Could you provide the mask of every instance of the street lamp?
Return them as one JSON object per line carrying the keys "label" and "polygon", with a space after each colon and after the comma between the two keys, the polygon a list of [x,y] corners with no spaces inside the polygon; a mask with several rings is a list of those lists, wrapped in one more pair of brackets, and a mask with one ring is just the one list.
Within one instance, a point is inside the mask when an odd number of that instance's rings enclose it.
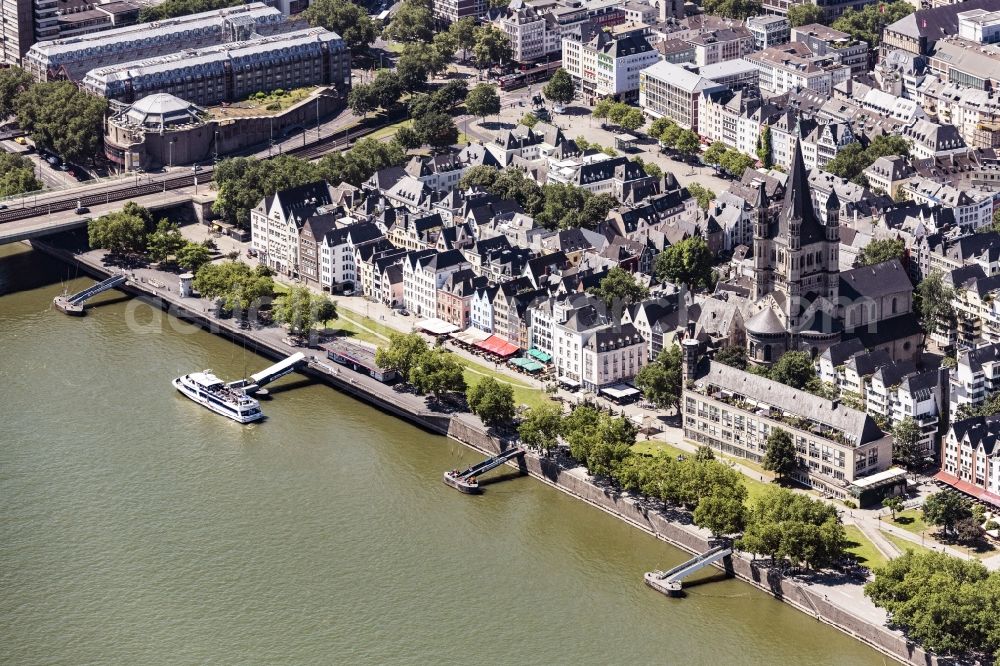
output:
{"label": "street lamp", "polygon": [[172,138],[169,142],[169,167],[173,167],[173,149],[176,138]]}
{"label": "street lamp", "polygon": [[214,136],[214,163],[218,163],[218,157],[219,149],[218,145],[219,137],[219,131],[215,129]]}

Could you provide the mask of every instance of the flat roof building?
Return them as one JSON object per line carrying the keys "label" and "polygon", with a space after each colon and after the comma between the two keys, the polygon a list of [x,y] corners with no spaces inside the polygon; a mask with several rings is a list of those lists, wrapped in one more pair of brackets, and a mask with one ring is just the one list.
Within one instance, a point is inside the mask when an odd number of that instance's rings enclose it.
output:
{"label": "flat roof building", "polygon": [[350,53],[339,35],[321,28],[312,28],[293,32],[165,55],[91,70],[83,78],[82,87],[93,94],[128,103],[151,94],[165,92],[200,106],[210,106],[244,99],[259,91],[267,92],[277,88],[291,89],[311,85],[333,85],[342,96],[350,89]]}
{"label": "flat roof building", "polygon": [[255,36],[271,34],[279,30],[284,18],[279,10],[258,2],[246,5],[184,16],[156,22],[144,23],[73,38],[40,42],[31,47],[25,58],[25,68],[37,81],[66,78],[79,82],[89,70],[136,60],[168,55],[179,51],[200,49],[228,42],[242,41]]}
{"label": "flat roof building", "polygon": [[678,65],[662,61],[640,72],[639,105],[647,114],[655,118],[664,117],[670,118],[683,127],[698,131],[698,104],[702,94],[706,92],[727,90],[727,87]]}

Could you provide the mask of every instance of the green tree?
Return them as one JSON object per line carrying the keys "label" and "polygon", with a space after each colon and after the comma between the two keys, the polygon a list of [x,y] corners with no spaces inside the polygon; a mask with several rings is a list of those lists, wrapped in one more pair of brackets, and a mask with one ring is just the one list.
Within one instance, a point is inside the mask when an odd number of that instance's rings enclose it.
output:
{"label": "green tree", "polygon": [[[21,155],[0,151],[0,198],[16,195],[41,189],[45,185],[35,177],[35,168],[30,159]],[[0,70],[1,75],[4,70]]]}
{"label": "green tree", "polygon": [[178,249],[176,253],[176,260],[179,267],[192,273],[196,273],[202,266],[211,261],[212,257],[212,250],[202,243],[186,242],[183,246]]}
{"label": "green tree", "polygon": [[310,25],[323,27],[340,35],[354,56],[366,55],[370,46],[379,35],[379,29],[375,22],[362,7],[348,0],[313,0],[302,14]]}
{"label": "green tree", "polygon": [[384,38],[402,42],[420,42],[429,43],[434,37],[434,24],[432,12],[428,4],[417,0],[405,0],[399,7],[383,33]]}
{"label": "green tree", "polygon": [[870,47],[875,48],[880,42],[883,30],[887,26],[914,12],[915,7],[904,0],[898,0],[894,2],[867,5],[860,11],[849,9],[833,22],[831,26],[835,29],[849,34],[853,39],[867,42]]}
{"label": "green tree", "polygon": [[464,63],[467,59],[467,54],[468,50],[474,47],[476,40],[476,20],[472,17],[466,17],[452,23],[449,27],[449,31],[453,37],[458,48],[462,49],[462,62]]}
{"label": "green tree", "polygon": [[1000,647],[1000,635],[995,629],[1000,606],[996,601],[1000,585],[1000,573],[991,573],[977,560],[966,561],[938,552],[917,552],[909,550],[902,556],[891,560],[883,567],[876,569],[874,579],[865,586],[865,593],[875,605],[886,610],[894,625],[904,631],[907,638],[940,655],[965,656],[975,654],[995,654]]}
{"label": "green tree", "polygon": [[742,177],[743,173],[754,165],[754,159],[736,150],[726,150],[719,159],[719,167],[737,179]]}
{"label": "green tree", "polygon": [[747,370],[748,362],[746,347],[733,345],[720,348],[714,355],[713,360],[720,363],[743,370]]}
{"label": "green tree", "polygon": [[935,271],[923,279],[916,287],[915,294],[916,309],[920,315],[922,325],[925,331],[931,332],[954,316],[952,301],[955,295],[952,287],[945,283],[941,271]]}
{"label": "green tree", "polygon": [[170,222],[166,219],[162,219],[158,224],[155,230],[148,236],[146,245],[147,255],[152,261],[162,263],[167,261],[170,257],[175,256],[187,243],[180,232],[178,224]]}
{"label": "green tree", "polygon": [[808,3],[791,5],[788,10],[787,15],[792,27],[822,23],[824,19],[824,13],[822,8],[814,4]]}
{"label": "green tree", "polygon": [[719,141],[711,143],[703,155],[703,159],[706,164],[715,165],[720,165],[723,157],[728,150],[727,145]]}
{"label": "green tree", "polygon": [[527,127],[532,128],[539,122],[538,118],[534,113],[528,112],[523,116],[518,123]]}
{"label": "green tree", "polygon": [[762,13],[762,6],[760,2],[756,0],[705,0],[703,6],[705,13],[723,17],[742,20],[748,17],[758,15]]}
{"label": "green tree", "polygon": [[85,93],[74,84],[67,81],[37,83],[15,96],[14,105],[18,122],[37,145],[47,147],[69,161],[80,161],[96,157],[102,146],[104,132],[103,124],[108,105],[104,98]]}
{"label": "green tree", "polygon": [[700,145],[700,141],[698,135],[691,130],[682,130],[677,137],[674,146],[678,153],[686,157],[694,156],[698,152]]}
{"label": "green tree", "polygon": [[88,233],[89,243],[92,248],[99,248],[108,250],[110,254],[116,256],[141,254],[145,249],[147,233],[146,223],[140,216],[124,211],[119,211],[106,214],[88,222]]}
{"label": "green tree", "polygon": [[413,129],[422,140],[422,142],[439,149],[454,145],[458,140],[458,131],[451,117],[444,113],[432,112],[414,119]]}
{"label": "green tree", "polygon": [[790,433],[780,428],[773,428],[768,436],[766,444],[766,450],[763,462],[764,469],[774,472],[780,477],[790,475],[799,466],[794,445]]}
{"label": "green tree", "polygon": [[699,501],[693,516],[694,522],[698,525],[710,530],[714,536],[737,533],[744,529],[746,517],[746,508],[744,502],[736,498],[721,496],[717,497],[711,496]]}
{"label": "green tree", "polygon": [[648,135],[652,138],[658,140],[664,131],[671,125],[677,125],[670,119],[665,117],[661,117],[653,120],[648,131]]}
{"label": "green tree", "polygon": [[873,265],[896,259],[902,259],[905,249],[904,242],[900,239],[880,239],[878,240],[873,240],[859,252],[857,263],[861,266]]}
{"label": "green tree", "polygon": [[421,138],[412,127],[406,126],[401,126],[396,132],[394,139],[402,148],[408,150],[418,148],[423,144]]}
{"label": "green tree", "polygon": [[411,369],[415,366],[417,359],[428,351],[428,345],[425,339],[418,333],[403,334],[399,333],[390,333],[389,345],[377,348],[375,356],[375,363],[381,369],[394,371],[405,381],[409,381]]}
{"label": "green tree", "polygon": [[800,390],[805,390],[809,384],[817,379],[816,370],[809,353],[805,352],[790,351],[783,354],[770,370],[769,377],[773,380]]}
{"label": "green tree", "polygon": [[[16,113],[15,98],[33,85],[32,77],[20,67],[12,66],[0,69],[0,121]],[[0,174],[5,172],[0,164]]]}
{"label": "green tree", "polygon": [[866,169],[880,157],[898,155],[909,156],[909,142],[903,137],[899,135],[880,135],[873,139],[867,148],[863,148],[859,142],[853,142],[840,149],[834,158],[828,162],[824,169],[840,177],[862,185],[867,185],[867,180],[862,171]]}
{"label": "green tree", "polygon": [[634,108],[630,108],[626,114],[621,119],[619,124],[624,129],[630,132],[633,132],[639,129],[645,122],[645,117],[640,109]]}
{"label": "green tree", "polygon": [[892,520],[895,521],[896,515],[897,512],[902,511],[904,506],[902,498],[896,496],[892,496],[883,499],[881,503],[883,508],[888,509],[891,513]]}
{"label": "green tree", "polygon": [[337,316],[335,304],[327,296],[313,293],[308,287],[293,287],[278,299],[273,308],[274,321],[288,326],[291,334],[296,335],[307,336],[316,324],[321,324]]}
{"label": "green tree", "polygon": [[515,414],[515,408],[513,387],[507,383],[500,382],[492,377],[487,376],[474,386],[467,388],[467,400],[470,410],[482,419],[485,424],[490,427],[498,427],[512,422]]}
{"label": "green tree", "polygon": [[607,274],[596,287],[591,288],[590,293],[602,300],[609,309],[619,303],[627,307],[644,300],[649,296],[649,289],[638,283],[634,275],[623,269],[618,265],[609,270]]}
{"label": "green tree", "polygon": [[[459,79],[455,79],[448,82],[433,92],[430,96],[435,106],[435,110],[443,112],[449,111],[458,104],[466,99],[469,91],[468,84],[463,80]],[[417,113],[413,115],[421,115]]]}
{"label": "green tree", "polygon": [[355,114],[363,118],[367,117],[367,114],[376,109],[378,105],[375,96],[374,90],[370,84],[359,84],[353,86],[348,94],[347,103],[348,108]]}
{"label": "green tree", "polygon": [[662,281],[668,281],[674,284],[685,284],[691,289],[702,287],[707,288],[712,282],[712,266],[714,258],[704,239],[700,237],[692,237],[681,241],[669,247],[657,256],[655,263],[656,276]]}
{"label": "green tree", "polygon": [[452,353],[442,348],[434,348],[419,355],[409,373],[409,381],[414,387],[418,394],[432,393],[439,398],[446,393],[453,392],[462,392],[466,390],[463,369]]}
{"label": "green tree", "polygon": [[757,155],[763,166],[769,169],[773,166],[772,149],[772,143],[770,126],[765,124],[763,129],[758,139],[757,151]]}
{"label": "green tree", "polygon": [[924,459],[921,445],[922,435],[920,427],[914,419],[907,416],[894,425],[892,430],[893,440],[892,456],[894,461],[912,471],[918,468]]}
{"label": "green tree", "polygon": [[752,500],[748,511],[745,532],[735,545],[743,550],[776,558],[788,558],[795,562],[805,563],[807,567],[820,567],[832,564],[843,556],[846,540],[836,509],[820,500],[814,500],[804,495],[779,487],[770,487]]}
{"label": "green tree", "polygon": [[458,41],[451,32],[447,31],[435,33],[432,42],[432,47],[443,61],[450,62],[454,57],[455,52],[458,48]]}
{"label": "green tree", "polygon": [[680,347],[676,344],[661,351],[655,360],[642,368],[637,375],[634,382],[636,388],[640,390],[645,398],[661,409],[678,408],[683,387],[682,374],[682,353]]}
{"label": "green tree", "polygon": [[305,185],[321,179],[318,166],[308,161],[287,155],[280,155],[269,160],[242,157],[223,159],[216,166],[212,175],[218,195],[212,209],[226,221],[244,228],[249,228],[250,210],[259,204],[265,196],[269,196],[280,190]]}
{"label": "green tree", "polygon": [[946,534],[951,534],[954,530],[955,524],[962,519],[968,518],[972,515],[969,501],[953,490],[945,490],[931,495],[925,499],[922,509],[924,518],[932,524],[943,527]]}
{"label": "green tree", "polygon": [[398,102],[403,92],[402,84],[398,75],[394,71],[384,69],[379,71],[376,77],[368,87],[370,88],[371,99],[375,106],[388,110]]}
{"label": "green tree", "polygon": [[697,183],[692,182],[687,185],[686,188],[691,195],[696,199],[700,208],[707,211],[711,204],[711,203],[717,196],[715,192]]}
{"label": "green tree", "polygon": [[510,41],[506,34],[491,24],[487,23],[475,29],[475,43],[473,47],[473,55],[477,65],[482,69],[486,69],[496,65],[500,65],[513,59],[513,52]]}
{"label": "green tree", "polygon": [[595,105],[592,111],[592,117],[600,119],[604,119],[608,118],[610,113],[616,102],[610,98],[601,98]]}
{"label": "green tree", "polygon": [[495,86],[486,83],[482,83],[473,88],[468,94],[465,101],[466,108],[469,113],[484,120],[486,116],[491,115],[499,114],[500,110],[500,98]]}
{"label": "green tree", "polygon": [[542,92],[546,99],[557,104],[567,104],[573,101],[575,89],[572,78],[564,69],[559,68],[545,86],[543,87]]}
{"label": "green tree", "polygon": [[527,410],[518,427],[518,433],[521,440],[524,444],[547,454],[558,444],[558,439],[562,429],[562,408],[557,404],[550,402],[545,402]]}
{"label": "green tree", "polygon": [[226,310],[239,311],[241,317],[245,317],[251,308],[256,307],[273,298],[274,292],[274,283],[269,270],[262,265],[252,269],[242,262],[227,261],[215,263],[206,263],[197,270],[193,284],[194,289],[203,297],[211,299],[221,299]]}

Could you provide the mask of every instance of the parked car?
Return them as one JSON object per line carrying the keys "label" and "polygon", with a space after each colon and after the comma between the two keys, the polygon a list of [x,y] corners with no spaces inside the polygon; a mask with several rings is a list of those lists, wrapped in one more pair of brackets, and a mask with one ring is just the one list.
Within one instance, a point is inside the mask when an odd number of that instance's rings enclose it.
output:
{"label": "parked car", "polygon": [[0,210],[5,210],[7,209],[7,205],[5,204],[0,204]]}
{"label": "parked car", "polygon": [[60,163],[60,161],[57,157],[53,156],[50,156],[46,158],[46,160],[50,165],[54,167],[58,167]]}
{"label": "parked car", "polygon": [[560,105],[556,105],[553,109],[556,113],[560,114],[564,114],[566,110],[564,106]]}
{"label": "parked car", "polygon": [[194,164],[192,167],[192,172],[194,172],[196,173],[200,171],[202,167],[198,164]]}
{"label": "parked car", "polygon": [[90,212],[88,207],[84,206],[79,206],[74,210],[75,214],[81,214]]}

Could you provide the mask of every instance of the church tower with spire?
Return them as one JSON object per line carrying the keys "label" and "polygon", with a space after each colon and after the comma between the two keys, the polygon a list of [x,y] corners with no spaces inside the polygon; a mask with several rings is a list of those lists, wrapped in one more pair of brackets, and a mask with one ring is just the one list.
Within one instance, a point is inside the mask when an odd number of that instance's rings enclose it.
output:
{"label": "church tower with spire", "polygon": [[812,198],[800,145],[796,142],[790,171],[787,178],[782,209],[775,220],[762,220],[754,227],[754,272],[751,291],[751,297],[757,300],[770,294],[778,308],[789,335],[793,337],[812,320],[810,309],[821,300],[836,303],[839,280],[839,199],[832,193],[821,216]]}

